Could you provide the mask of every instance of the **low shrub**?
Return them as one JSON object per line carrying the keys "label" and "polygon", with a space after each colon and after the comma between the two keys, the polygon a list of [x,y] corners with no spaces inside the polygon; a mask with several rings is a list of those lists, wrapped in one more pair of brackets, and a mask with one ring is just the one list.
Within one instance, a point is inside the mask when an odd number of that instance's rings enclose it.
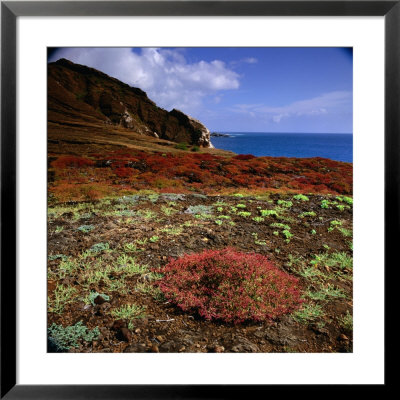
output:
{"label": "low shrub", "polygon": [[87,233],[93,230],[94,229],[94,225],[82,225],[78,227],[77,230],[84,233]]}
{"label": "low shrub", "polygon": [[186,214],[211,214],[213,210],[214,209],[210,206],[204,205],[190,205],[185,211]]}
{"label": "low shrub", "polygon": [[51,163],[52,167],[55,168],[61,169],[66,168],[79,168],[86,167],[94,165],[94,161],[84,157],[81,157],[69,155],[64,155],[66,156],[61,156]]}
{"label": "low shrub", "polygon": [[88,250],[93,253],[101,253],[101,252],[110,250],[110,248],[109,243],[96,243]]}
{"label": "low shrub", "polygon": [[238,160],[250,160],[256,158],[254,155],[250,154],[241,154],[234,156],[233,159]]}
{"label": "low shrub", "polygon": [[188,145],[185,143],[179,143],[175,145],[175,148],[181,150],[188,150]]}
{"label": "low shrub", "polygon": [[64,352],[68,350],[73,347],[78,348],[80,343],[83,341],[90,342],[97,339],[100,334],[98,327],[97,327],[92,330],[88,329],[80,320],[79,322],[72,326],[68,326],[64,328],[62,325],[58,325],[54,323],[48,328],[48,336],[49,344],[52,350],[56,352]]}
{"label": "low shrub", "polygon": [[297,194],[299,195],[296,195],[292,198],[299,201],[301,201],[305,202],[309,201],[309,198],[306,196],[302,194]]}
{"label": "low shrub", "polygon": [[277,204],[283,207],[287,208],[291,208],[293,204],[291,201],[287,201],[279,199],[277,202]]}
{"label": "low shrub", "polygon": [[207,320],[221,320],[227,322],[239,323],[248,320],[260,321],[265,320],[270,320],[297,309],[302,302],[298,279],[280,270],[264,256],[254,253],[246,254],[229,248],[222,250],[207,250],[201,253],[186,255],[170,262],[159,271],[165,276],[157,283],[165,297],[184,311],[196,312]]}
{"label": "low shrub", "polygon": [[260,210],[261,216],[265,217],[270,216],[278,216],[277,212],[274,210],[267,210],[262,209]]}

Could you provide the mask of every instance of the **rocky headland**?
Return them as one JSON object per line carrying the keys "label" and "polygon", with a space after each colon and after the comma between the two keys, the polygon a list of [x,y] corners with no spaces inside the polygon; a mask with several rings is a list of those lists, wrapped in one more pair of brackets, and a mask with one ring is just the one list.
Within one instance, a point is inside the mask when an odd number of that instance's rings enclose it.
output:
{"label": "rocky headland", "polygon": [[212,147],[209,130],[199,121],[178,110],[167,111],[157,106],[147,95],[143,90],[130,86],[95,69],[74,63],[65,59],[61,59],[48,65],[48,117],[49,131],[55,130],[61,125],[74,128],[81,126],[99,125],[123,128],[134,133],[153,137],[175,142],[207,148]]}

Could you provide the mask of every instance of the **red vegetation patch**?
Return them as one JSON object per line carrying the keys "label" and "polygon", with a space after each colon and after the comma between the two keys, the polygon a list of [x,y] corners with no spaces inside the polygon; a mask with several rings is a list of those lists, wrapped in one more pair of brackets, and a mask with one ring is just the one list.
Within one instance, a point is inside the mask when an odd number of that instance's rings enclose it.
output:
{"label": "red vegetation patch", "polygon": [[58,159],[52,162],[52,166],[59,169],[71,167],[69,168],[79,168],[84,167],[91,166],[95,163],[93,161],[84,157],[72,156],[66,155],[68,156],[63,156],[56,158]]}
{"label": "red vegetation patch", "polygon": [[249,254],[238,252],[230,248],[222,250],[207,250],[201,253],[186,255],[167,264],[161,271],[166,276],[157,283],[165,296],[184,311],[198,312],[198,314],[208,320],[218,319],[227,322],[239,323],[248,320],[260,321],[273,319],[296,309],[302,303],[300,290],[297,279],[280,270],[264,256],[254,253]]}
{"label": "red vegetation patch", "polygon": [[[278,157],[255,157],[251,155],[240,155],[229,158],[210,154],[196,154],[190,153],[168,154],[131,150],[100,153],[88,154],[88,158],[72,156],[61,156],[51,163],[51,173],[54,178],[48,188],[58,201],[63,201],[58,192],[63,192],[68,185],[79,184],[91,185],[98,191],[96,186],[112,185],[117,193],[117,187],[133,191],[146,189],[161,190],[172,188],[181,192],[198,191],[208,194],[218,193],[222,194],[247,189],[254,192],[304,193],[333,194],[348,195],[352,193],[352,164],[320,158],[305,159]],[[75,198],[85,197],[85,193],[76,193]],[[65,188],[63,190],[57,189],[58,185]]]}
{"label": "red vegetation patch", "polygon": [[237,160],[249,160],[257,157],[253,156],[255,155],[247,154],[242,154],[232,157]]}

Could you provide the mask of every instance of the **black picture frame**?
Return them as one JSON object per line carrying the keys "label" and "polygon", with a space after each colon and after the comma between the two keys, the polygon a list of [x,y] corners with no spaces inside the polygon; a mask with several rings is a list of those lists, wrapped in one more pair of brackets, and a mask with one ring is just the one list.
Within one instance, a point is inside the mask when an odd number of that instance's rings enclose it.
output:
{"label": "black picture frame", "polygon": [[[210,16],[384,16],[385,26],[385,272],[389,260],[394,259],[400,230],[399,225],[400,163],[399,159],[400,147],[400,1],[353,1],[301,1],[274,1],[263,0],[259,1],[71,1],[62,2],[56,1],[1,1],[1,190],[1,390],[0,397],[8,399],[122,399],[135,398],[139,399],[174,398],[229,398],[233,395],[252,397],[255,390],[260,391],[263,396],[267,394],[266,385],[212,385],[64,385],[20,385],[16,383],[17,362],[16,357],[16,236],[16,136],[16,69],[17,17],[23,16]],[[286,388],[292,391],[297,390],[293,384]]]}

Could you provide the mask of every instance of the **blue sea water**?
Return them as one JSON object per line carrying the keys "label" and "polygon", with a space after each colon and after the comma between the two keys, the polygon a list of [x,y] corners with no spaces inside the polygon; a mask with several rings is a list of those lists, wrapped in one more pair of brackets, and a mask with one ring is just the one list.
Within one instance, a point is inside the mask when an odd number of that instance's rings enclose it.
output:
{"label": "blue sea water", "polygon": [[211,137],[211,141],[215,148],[233,151],[238,154],[251,154],[257,156],[297,157],[301,158],[318,157],[327,158],[338,161],[353,162],[353,134],[297,133],[265,133],[259,132],[255,133],[239,132],[218,132],[229,134],[231,137]]}

